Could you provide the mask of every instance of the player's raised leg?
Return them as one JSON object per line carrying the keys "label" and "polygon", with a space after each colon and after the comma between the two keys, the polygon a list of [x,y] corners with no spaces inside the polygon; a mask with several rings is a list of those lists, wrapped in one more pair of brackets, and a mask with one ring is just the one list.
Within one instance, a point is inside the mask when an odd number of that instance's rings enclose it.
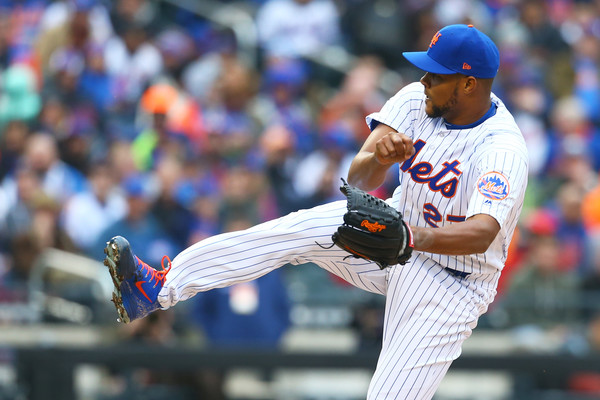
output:
{"label": "player's raised leg", "polygon": [[300,264],[312,262],[344,279],[362,289],[382,294],[386,291],[386,271],[381,271],[376,264],[351,257],[344,251],[332,245],[331,236],[341,223],[346,209],[346,201],[338,201],[306,210],[299,211],[245,230],[220,234],[201,241],[184,250],[173,259],[169,273],[158,272],[148,278],[145,265],[135,257],[129,246],[118,246],[123,240],[115,238],[107,245],[107,264],[111,270],[115,287],[114,301],[123,322],[141,317],[158,308],[166,309],[203,291],[224,287],[258,278],[286,264]]}
{"label": "player's raised leg", "polygon": [[353,258],[346,252],[332,245],[331,236],[341,223],[346,209],[346,201],[338,201],[306,210],[301,210],[245,230],[218,235],[199,242],[179,254],[173,261],[173,267],[159,296],[159,301],[163,307],[171,307],[178,301],[187,299],[199,292],[252,280],[286,264],[300,264],[312,262],[343,278],[359,288],[383,294],[385,290],[385,271],[381,271],[376,264]]}

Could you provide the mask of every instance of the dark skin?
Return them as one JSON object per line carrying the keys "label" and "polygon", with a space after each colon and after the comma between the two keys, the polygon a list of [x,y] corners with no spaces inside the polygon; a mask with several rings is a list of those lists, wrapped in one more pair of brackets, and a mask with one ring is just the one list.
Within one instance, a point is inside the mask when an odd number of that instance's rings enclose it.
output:
{"label": "dark skin", "polygon": [[[475,122],[484,116],[491,106],[491,88],[493,79],[482,79],[460,74],[444,75],[427,72],[421,79],[427,97],[425,103],[427,115],[432,118],[443,117],[446,122],[457,125],[467,125]],[[387,171],[392,165],[403,162],[410,158],[415,152],[411,138],[384,124],[379,124],[371,133],[354,159],[350,168],[348,176],[349,183],[367,191],[374,190],[383,184]],[[414,237],[414,246],[415,250],[448,255],[466,255],[486,252],[501,228],[495,218],[485,214],[477,214],[462,222],[436,228],[426,228],[411,226]]]}

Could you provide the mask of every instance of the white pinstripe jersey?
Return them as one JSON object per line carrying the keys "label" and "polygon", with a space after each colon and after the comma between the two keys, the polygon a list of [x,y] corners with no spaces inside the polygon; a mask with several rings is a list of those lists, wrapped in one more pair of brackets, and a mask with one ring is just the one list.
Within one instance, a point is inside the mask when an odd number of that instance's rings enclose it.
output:
{"label": "white pinstripe jersey", "polygon": [[486,253],[462,256],[453,256],[423,253],[444,267],[463,272],[479,274],[494,274],[503,268],[507,254],[507,250],[521,211],[528,175],[528,155],[523,137],[512,116],[500,99],[492,94],[492,102],[497,108],[495,114],[481,122],[462,127],[448,125],[442,118],[429,118],[425,112],[425,97],[423,84],[416,82],[406,86],[388,101],[380,111],[369,115],[366,119],[372,129],[379,121],[412,138],[416,151],[415,156],[400,165],[400,183],[393,196],[393,202],[403,214],[405,219],[410,225],[422,227],[439,227],[458,222],[477,214],[488,214],[499,222],[501,230]]}
{"label": "white pinstripe jersey", "polygon": [[[415,144],[416,154],[400,166],[400,183],[391,201],[404,215],[409,224],[423,227],[453,224],[479,213],[489,214],[499,222],[502,229],[486,253],[466,256],[450,256],[415,252],[408,267],[396,266],[382,270],[372,262],[350,256],[339,247],[325,248],[318,243],[328,243],[347,210],[347,202],[342,200],[295,212],[242,231],[225,233],[204,239],[178,254],[173,260],[172,268],[158,297],[161,307],[166,309],[203,291],[253,280],[283,265],[311,262],[364,290],[386,295],[386,310],[382,348],[378,364],[368,391],[367,400],[431,399],[452,361],[460,355],[462,342],[469,337],[479,318],[495,295],[495,285],[506,258],[507,249],[521,209],[527,180],[527,154],[524,140],[511,115],[498,98],[492,97],[494,115],[468,127],[450,127],[440,118],[430,118],[425,115],[423,86],[418,82],[407,86],[385,104],[381,111],[368,116],[367,121],[371,126],[378,121],[410,136]],[[473,273],[471,277],[462,279],[444,268]]]}

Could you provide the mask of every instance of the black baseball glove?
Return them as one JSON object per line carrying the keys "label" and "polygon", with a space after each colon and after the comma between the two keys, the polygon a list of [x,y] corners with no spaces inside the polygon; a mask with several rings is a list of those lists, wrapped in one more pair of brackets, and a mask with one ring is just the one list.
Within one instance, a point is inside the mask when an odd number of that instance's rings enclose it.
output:
{"label": "black baseball glove", "polygon": [[332,236],[333,243],[349,252],[354,256],[376,262],[382,270],[391,265],[404,264],[410,259],[413,248],[413,238],[409,226],[403,221],[402,214],[382,200],[348,184],[342,178],[343,184],[340,189],[347,197],[347,211],[344,216],[344,222]]}

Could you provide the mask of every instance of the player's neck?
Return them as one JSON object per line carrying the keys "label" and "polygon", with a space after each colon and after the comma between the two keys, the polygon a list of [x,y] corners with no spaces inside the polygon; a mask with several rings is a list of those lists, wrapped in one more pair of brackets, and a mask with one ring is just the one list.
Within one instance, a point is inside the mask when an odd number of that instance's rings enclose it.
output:
{"label": "player's neck", "polygon": [[473,99],[473,101],[466,102],[461,108],[456,110],[457,112],[452,115],[445,115],[444,119],[446,123],[457,126],[462,126],[471,125],[482,119],[489,111],[491,106],[491,98],[488,97],[484,102],[480,99]]}
{"label": "player's neck", "polygon": [[481,118],[474,122],[469,124],[459,125],[449,123],[445,120],[446,129],[470,129],[475,127],[483,123],[488,119],[495,115],[497,110],[497,104],[492,103],[487,111]]}

